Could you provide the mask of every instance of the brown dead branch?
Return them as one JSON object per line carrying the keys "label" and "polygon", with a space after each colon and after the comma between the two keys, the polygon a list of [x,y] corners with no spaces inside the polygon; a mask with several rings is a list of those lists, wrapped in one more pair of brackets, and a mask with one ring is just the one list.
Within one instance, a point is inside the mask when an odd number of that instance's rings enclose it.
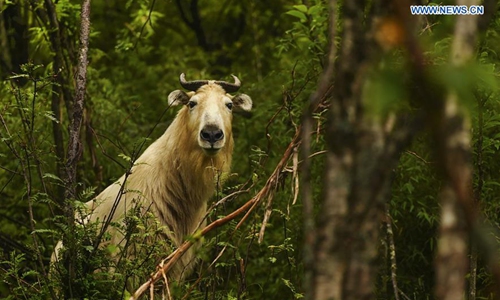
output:
{"label": "brown dead branch", "polygon": [[[299,158],[298,151],[298,147],[294,148],[293,158],[292,162],[293,162],[292,172],[293,176],[292,183],[292,189],[294,196],[292,203],[294,206],[298,198],[299,190],[299,184],[298,167],[299,161],[298,156]],[[288,215],[289,213],[289,206],[288,208]]]}
{"label": "brown dead branch", "polygon": [[238,224],[237,228],[244,222],[253,210],[262,199],[267,198],[268,202],[266,206],[266,211],[269,212],[265,215],[259,234],[258,242],[261,243],[262,242],[267,222],[269,220],[273,196],[274,198],[274,192],[275,192],[282,177],[282,174],[288,164],[288,162],[292,155],[295,148],[301,144],[300,127],[299,126],[292,140],[285,151],[280,161],[274,171],[268,179],[264,187],[258,194],[258,200],[250,209]]}
{"label": "brown dead branch", "polygon": [[407,150],[403,153],[405,153],[411,155],[415,157],[421,161],[425,164],[431,164],[435,162],[430,162],[420,156],[420,155],[413,151]]}
{"label": "brown dead branch", "polygon": [[[168,280],[166,274],[162,268],[161,272],[165,284],[166,292],[168,299],[168,300],[172,300],[172,299],[169,286]],[[163,267],[163,261],[162,264],[161,263],[160,267]],[[153,299],[152,296],[151,299]]]}
{"label": "brown dead branch", "polygon": [[[129,299],[131,300],[138,299],[146,291],[153,286],[156,282],[162,278],[164,273],[168,273],[169,270],[194,243],[192,240],[189,240],[184,242],[181,246],[174,251],[158,265],[158,270],[151,276],[149,280],[139,287]],[[194,235],[193,239],[197,240],[204,236],[209,232],[225,224],[234,219],[238,216],[244,212],[257,202],[257,195],[247,202],[242,206],[230,214],[211,223],[199,232]]]}

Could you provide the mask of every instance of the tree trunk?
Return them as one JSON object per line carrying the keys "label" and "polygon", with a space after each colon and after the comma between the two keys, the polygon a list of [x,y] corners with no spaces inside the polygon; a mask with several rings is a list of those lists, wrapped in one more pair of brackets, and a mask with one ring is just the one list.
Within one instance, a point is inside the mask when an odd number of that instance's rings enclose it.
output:
{"label": "tree trunk", "polygon": [[[45,0],[44,3],[47,14],[46,18],[48,22],[49,30],[49,37],[54,54],[53,65],[54,83],[52,86],[51,105],[51,109],[55,119],[52,123],[52,130],[56,155],[58,159],[56,163],[56,168],[58,177],[63,178],[64,170],[64,164],[63,162],[65,157],[63,133],[62,128],[62,116],[61,103],[72,101],[69,99],[65,99],[65,95],[64,91],[66,84],[65,74],[67,74],[69,70],[64,70],[64,64],[63,51],[61,43],[62,38],[61,38],[59,22],[57,16],[55,4],[50,0]],[[64,206],[64,187],[59,185],[57,193],[57,202]],[[38,14],[42,14],[41,10],[37,10]]]}
{"label": "tree trunk", "polygon": [[365,1],[346,1],[343,7],[343,32],[341,48],[335,69],[335,87],[331,101],[327,135],[326,173],[324,180],[324,197],[318,220],[316,233],[314,274],[313,279],[313,299],[374,299],[374,284],[377,267],[380,228],[385,212],[385,203],[389,194],[392,169],[396,166],[403,148],[408,144],[415,131],[414,123],[403,117],[390,116],[385,124],[368,116],[364,113],[366,109],[361,97],[370,57],[368,50],[374,48],[366,33],[368,29],[362,24],[370,23],[364,19]]}
{"label": "tree trunk", "polygon": [[457,299],[463,299],[465,286],[465,276],[467,272],[467,255],[468,251],[467,242],[468,235],[462,209],[458,203],[453,189],[448,185],[443,188],[441,199],[441,220],[438,244],[438,251],[436,259],[436,295],[438,299],[450,300]]}
{"label": "tree trunk", "polygon": [[[81,17],[80,46],[78,60],[78,67],[76,76],[76,89],[74,105],[69,131],[69,139],[66,164],[65,165],[66,172],[65,183],[65,190],[64,195],[66,200],[65,213],[70,234],[75,227],[74,208],[70,200],[75,199],[77,194],[76,187],[77,182],[76,173],[78,160],[80,159],[82,148],[80,140],[80,132],[83,119],[84,102],[86,86],[86,77],[88,62],[87,58],[90,27],[90,0],[82,0]],[[77,280],[77,270],[75,270],[76,262],[76,252],[74,238],[71,234],[65,237],[65,244],[68,249],[69,256],[68,263],[68,285],[69,289],[66,293],[66,297],[73,298],[78,295],[78,291],[73,291],[72,286]]]}
{"label": "tree trunk", "polygon": [[[468,269],[468,241],[467,226],[472,229],[475,224],[475,220],[470,218],[475,216],[476,209],[473,201],[472,184],[471,151],[470,125],[460,108],[456,91],[449,91],[442,109],[439,126],[435,133],[435,138],[439,143],[440,156],[444,158],[444,166],[446,177],[446,182],[441,195],[441,220],[436,261],[436,296],[440,299],[462,299],[465,294],[465,280]],[[477,16],[467,15],[458,15],[455,27],[455,31],[451,55],[451,62],[458,67],[472,59],[475,47],[477,28]],[[456,5],[478,5],[477,1],[472,0],[459,0]]]}
{"label": "tree trunk", "polygon": [[306,300],[314,299],[314,272],[315,266],[314,249],[316,241],[314,214],[314,208],[311,183],[311,164],[309,156],[310,152],[311,139],[313,119],[313,114],[318,105],[322,100],[323,95],[326,95],[331,86],[331,81],[334,70],[335,57],[336,53],[336,44],[333,42],[336,35],[336,23],[335,12],[336,0],[329,0],[329,7],[330,14],[329,23],[329,36],[330,40],[327,60],[325,69],[319,81],[318,89],[311,96],[309,105],[303,117],[301,137],[302,139],[302,149],[301,154],[303,161],[301,167],[301,190],[303,207],[304,225],[304,268],[305,272],[304,277],[304,287]]}

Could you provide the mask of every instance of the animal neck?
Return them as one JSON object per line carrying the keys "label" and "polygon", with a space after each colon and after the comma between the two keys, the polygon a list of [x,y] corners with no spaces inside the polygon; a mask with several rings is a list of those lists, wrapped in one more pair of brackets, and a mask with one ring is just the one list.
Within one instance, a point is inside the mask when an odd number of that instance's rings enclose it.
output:
{"label": "animal neck", "polygon": [[157,153],[153,156],[155,161],[148,162],[145,164],[161,165],[162,174],[148,174],[151,186],[160,186],[163,190],[152,194],[163,195],[162,197],[152,197],[152,200],[159,211],[163,213],[168,223],[177,224],[178,228],[171,228],[175,233],[175,239],[181,241],[185,235],[193,233],[206,212],[207,201],[214,195],[216,189],[222,182],[230,168],[233,148],[233,141],[232,136],[227,136],[227,142],[224,148],[214,156],[206,155],[198,145],[196,139],[188,128],[183,127],[177,118],[158,141]]}

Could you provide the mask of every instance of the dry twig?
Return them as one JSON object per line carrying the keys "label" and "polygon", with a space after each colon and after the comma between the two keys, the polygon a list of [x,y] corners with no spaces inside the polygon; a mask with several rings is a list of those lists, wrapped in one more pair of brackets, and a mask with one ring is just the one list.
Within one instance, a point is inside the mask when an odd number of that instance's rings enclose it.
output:
{"label": "dry twig", "polygon": [[[158,269],[150,278],[147,282],[140,286],[130,298],[130,300],[138,299],[141,295],[155,284],[159,279],[163,278],[163,274],[168,272],[170,269],[180,258],[194,243],[192,240],[186,241],[159,264]],[[249,208],[257,201],[256,196],[247,202],[241,207],[225,217],[224,217],[213,222],[200,231],[199,233],[194,235],[194,239],[198,239],[206,235],[210,231],[223,225],[234,219],[239,215]]]}

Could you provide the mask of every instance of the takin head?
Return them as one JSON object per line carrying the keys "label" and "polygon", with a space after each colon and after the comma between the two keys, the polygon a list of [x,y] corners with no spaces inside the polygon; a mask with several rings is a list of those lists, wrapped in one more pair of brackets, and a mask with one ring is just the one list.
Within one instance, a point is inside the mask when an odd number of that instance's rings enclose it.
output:
{"label": "takin head", "polygon": [[180,85],[191,92],[185,92],[180,90],[176,90],[170,93],[168,97],[168,104],[173,106],[181,104],[186,106],[183,113],[186,114],[188,119],[184,125],[188,127],[189,131],[196,135],[198,146],[208,155],[215,155],[225,146],[229,139],[232,139],[232,112],[249,113],[252,107],[252,100],[247,94],[240,94],[233,96],[229,94],[238,91],[241,85],[240,79],[233,75],[234,83],[230,83],[223,81],[206,80],[186,81],[184,73],[180,74]]}

